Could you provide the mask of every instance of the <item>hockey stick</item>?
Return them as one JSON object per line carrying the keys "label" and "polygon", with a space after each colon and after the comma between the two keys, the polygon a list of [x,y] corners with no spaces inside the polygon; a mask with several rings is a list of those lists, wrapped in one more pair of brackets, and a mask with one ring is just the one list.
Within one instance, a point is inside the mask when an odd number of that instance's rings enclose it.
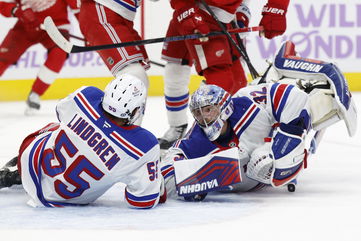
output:
{"label": "hockey stick", "polygon": [[85,44],[86,40],[84,38],[71,34],[69,34],[69,37],[77,40],[83,41]]}
{"label": "hockey stick", "polygon": [[165,64],[164,64],[154,61],[151,60],[149,61],[150,63],[163,68],[165,67]]}
{"label": "hockey stick", "polygon": [[[255,79],[260,76],[252,64],[249,57],[243,42],[239,35],[237,33],[236,38],[238,45],[242,52],[241,53],[241,54],[245,61],[249,69],[251,75],[253,79]],[[233,28],[237,28],[238,27],[234,21],[233,20],[232,25]]]}
{"label": "hockey stick", "polygon": [[[78,46],[73,44],[64,38],[55,25],[51,17],[49,16],[44,19],[44,25],[45,29],[54,42],[67,53],[75,53],[92,51],[96,50],[100,50],[130,46],[143,45],[154,43],[165,42],[179,41],[209,37],[226,34],[220,31],[211,32],[206,35],[196,34],[176,36],[158,38],[141,40],[128,42],[119,43],[103,45],[91,46]],[[262,31],[264,27],[258,26],[252,27],[235,29],[231,30],[228,34],[234,34],[244,32]]]}
{"label": "hockey stick", "polygon": [[[230,34],[231,30],[227,30],[224,25],[220,21],[213,11],[204,0],[200,0],[202,4],[214,19],[217,23],[221,29],[223,33],[227,36],[228,39],[231,43],[239,52],[245,61],[253,78],[259,77],[259,75],[258,73],[253,66],[243,45],[243,49],[236,43]],[[261,31],[263,30],[258,30]]]}

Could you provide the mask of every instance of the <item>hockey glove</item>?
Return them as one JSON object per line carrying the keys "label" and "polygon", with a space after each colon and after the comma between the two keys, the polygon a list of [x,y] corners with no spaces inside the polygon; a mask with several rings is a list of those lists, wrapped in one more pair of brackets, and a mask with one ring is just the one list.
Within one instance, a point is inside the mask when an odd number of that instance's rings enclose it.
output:
{"label": "hockey glove", "polygon": [[[179,27],[180,33],[185,35],[190,34],[197,33],[204,34],[208,34],[210,31],[208,24],[204,22],[202,14],[202,10],[201,10],[196,6],[192,6],[190,7],[186,7],[179,9],[174,12],[174,17],[180,25]],[[207,37],[203,38],[199,39],[193,40],[194,44],[201,44],[208,41]]]}
{"label": "hockey glove", "polygon": [[286,17],[287,7],[276,4],[269,3],[263,7],[262,14],[263,16],[261,20],[259,25],[264,27],[264,36],[269,39],[271,39],[276,36],[282,35],[286,30]]}
{"label": "hockey glove", "polygon": [[[236,12],[236,22],[238,27],[240,28],[244,28],[249,26],[249,22],[251,17],[251,13],[249,8],[246,5],[242,4],[241,4],[238,8]],[[239,34],[240,38],[245,38],[247,35],[247,33],[241,33]]]}
{"label": "hockey glove", "polygon": [[246,175],[250,178],[265,184],[270,184],[271,182],[271,175],[272,175],[274,159],[272,157],[270,153],[271,148],[271,144],[266,142],[263,146],[259,147],[252,152],[251,158],[247,165],[247,168]]}
{"label": "hockey glove", "polygon": [[13,15],[19,19],[24,24],[26,32],[27,31],[40,31],[40,23],[32,9],[30,8],[23,9],[23,7],[18,6],[16,7],[15,7],[13,11]]}

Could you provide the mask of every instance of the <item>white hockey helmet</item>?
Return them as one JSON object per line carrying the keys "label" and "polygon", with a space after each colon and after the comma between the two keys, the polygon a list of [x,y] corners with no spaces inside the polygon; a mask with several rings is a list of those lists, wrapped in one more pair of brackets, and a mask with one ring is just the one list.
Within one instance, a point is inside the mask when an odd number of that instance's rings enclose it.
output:
{"label": "white hockey helmet", "polygon": [[192,94],[190,104],[190,110],[193,116],[197,123],[203,130],[206,135],[210,141],[214,141],[220,136],[222,128],[226,120],[232,115],[233,111],[233,103],[230,94],[220,87],[215,85],[202,85]]}
{"label": "white hockey helmet", "polygon": [[127,124],[133,124],[139,117],[144,112],[146,96],[146,88],[144,84],[141,80],[134,76],[129,74],[124,74],[117,77],[110,82],[106,87],[104,92],[104,96],[102,102],[102,106],[104,110],[113,116],[123,119],[127,119]]}

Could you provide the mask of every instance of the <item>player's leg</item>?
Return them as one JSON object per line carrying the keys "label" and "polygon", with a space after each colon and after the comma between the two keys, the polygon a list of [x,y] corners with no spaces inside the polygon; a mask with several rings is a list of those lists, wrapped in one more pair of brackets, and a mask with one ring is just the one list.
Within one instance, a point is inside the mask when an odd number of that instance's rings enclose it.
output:
{"label": "player's leg", "polygon": [[[102,5],[90,0],[84,0],[81,5],[81,9],[79,17],[79,21],[81,30],[90,45],[95,45],[119,43],[124,42],[140,40],[140,36],[134,28],[133,22],[126,19]],[[98,51],[98,53],[114,77],[126,73],[134,75],[143,81],[146,86],[149,87],[149,82],[148,77],[145,71],[149,67],[148,62],[148,57],[144,46],[130,46],[128,47],[118,48]],[[139,118],[135,124],[140,124],[142,118]]]}
{"label": "player's leg", "polygon": [[[133,22],[122,17],[118,14],[103,6],[93,1],[83,1],[81,7],[79,21],[81,30],[90,45],[111,44],[139,40],[141,39],[138,33],[133,27]],[[128,46],[130,47],[117,48],[98,51],[98,53],[108,68],[111,72],[113,76],[117,76],[120,71],[124,72],[123,68],[133,63],[138,63],[143,65],[144,69],[137,68],[138,73],[136,73],[137,77],[143,80],[147,86],[148,86],[145,70],[148,66],[147,65],[148,57],[144,47],[140,46]]]}
{"label": "player's leg", "polygon": [[[68,54],[58,47],[54,43],[44,31],[39,34],[40,43],[47,49],[47,55],[46,59],[44,63],[40,68],[27,99],[27,107],[24,113],[30,116],[40,109],[40,97],[42,96],[55,80],[62,68],[68,56]],[[63,35],[66,37],[68,36],[68,30],[62,30]]]}
{"label": "player's leg", "polygon": [[[168,149],[175,141],[184,136],[187,129],[188,122],[187,111],[189,95],[189,85],[191,70],[191,60],[184,42],[182,41],[178,41],[174,42],[165,43],[162,50],[162,59],[167,61],[164,74],[164,88],[165,104],[169,128],[162,137],[158,139],[161,149]],[[179,35],[172,20],[168,26],[167,36],[172,36]]]}
{"label": "player's leg", "polygon": [[199,74],[204,76],[207,84],[213,84],[221,87],[227,91],[233,94],[233,87],[235,80],[233,75],[232,66],[232,56],[230,47],[227,38],[223,36],[220,36],[209,39],[209,41],[201,45],[193,45],[193,41],[185,41],[190,54],[195,61],[195,65],[196,69]]}
{"label": "player's leg", "polygon": [[3,41],[0,46],[0,76],[4,73],[9,66],[16,63],[16,62],[26,50],[28,48],[32,45],[31,41],[24,37],[24,30],[21,26],[20,24],[16,24],[8,33],[5,37]]}
{"label": "player's leg", "polygon": [[165,101],[167,116],[169,127],[168,129],[162,137],[158,139],[161,149],[168,149],[175,141],[184,136],[187,129],[188,122],[187,111],[189,95],[189,89],[188,89],[190,73],[190,66],[186,65],[182,65],[175,63],[167,63],[165,69],[164,81],[165,85],[164,89]]}
{"label": "player's leg", "polygon": [[224,89],[228,92],[232,94],[233,94],[233,85],[234,79],[232,70],[230,66],[230,65],[225,64],[227,65],[216,65],[210,66],[203,70],[203,74],[206,80],[206,83],[212,85],[216,85]]}
{"label": "player's leg", "polygon": [[[126,19],[100,4],[93,1],[86,0],[82,2],[79,20],[81,30],[90,45],[111,44],[138,40],[142,39],[133,27],[133,22]],[[149,87],[149,82],[148,77],[145,71],[148,67],[148,57],[144,46],[130,46],[128,47],[118,48],[98,51],[98,53],[108,68],[111,72],[113,76],[118,76],[126,73],[134,75],[143,81],[146,86]],[[140,117],[135,124],[140,124],[142,119]]]}
{"label": "player's leg", "polygon": [[43,66],[40,68],[36,78],[33,84],[30,92],[26,102],[27,106],[25,113],[28,115],[34,114],[34,112],[40,109],[40,98],[55,80],[59,73],[63,65],[67,58],[67,54],[64,51],[57,47],[48,50],[48,56]]}
{"label": "player's leg", "polygon": [[234,82],[232,92],[233,94],[237,92],[240,89],[247,86],[247,79],[242,63],[240,58],[239,58],[235,60],[234,60],[231,69],[232,67],[233,78],[234,76]]}

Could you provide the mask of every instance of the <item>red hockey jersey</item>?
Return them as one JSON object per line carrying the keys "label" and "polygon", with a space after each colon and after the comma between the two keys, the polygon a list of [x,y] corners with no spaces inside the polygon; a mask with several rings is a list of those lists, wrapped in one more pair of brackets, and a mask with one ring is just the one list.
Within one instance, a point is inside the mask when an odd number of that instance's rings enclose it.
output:
{"label": "red hockey jersey", "polygon": [[68,21],[67,7],[70,6],[70,8],[75,9],[74,13],[78,12],[77,0],[7,0],[5,1],[0,1],[0,12],[3,16],[8,17],[13,17],[13,11],[14,7],[21,5],[26,8],[30,7],[34,12],[40,22],[43,22],[46,16],[51,16],[57,26],[67,25],[71,23]]}
{"label": "red hockey jersey", "polygon": [[[225,23],[229,23],[234,17],[234,15],[237,9],[243,1],[244,0],[205,0],[205,1],[211,8],[217,16],[219,20]],[[173,9],[177,10],[182,8],[189,7],[193,5],[198,5],[201,9],[205,10],[200,0],[170,0],[171,5]],[[270,4],[274,6],[278,6],[278,7],[286,10],[289,4],[289,0],[268,0],[268,4]]]}

